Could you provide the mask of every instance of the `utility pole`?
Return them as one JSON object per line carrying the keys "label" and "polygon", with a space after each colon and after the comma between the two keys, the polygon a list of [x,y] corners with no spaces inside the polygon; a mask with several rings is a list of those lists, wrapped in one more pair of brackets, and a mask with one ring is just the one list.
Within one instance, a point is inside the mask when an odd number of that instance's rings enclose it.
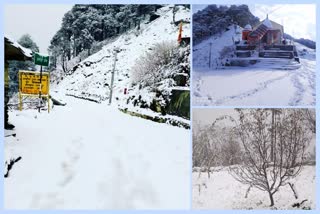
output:
{"label": "utility pole", "polygon": [[212,42],[210,42],[209,55],[209,69],[211,66],[211,54]]}
{"label": "utility pole", "polygon": [[119,51],[119,49],[115,48],[114,51],[114,61],[112,73],[110,88],[109,103],[110,106],[112,102],[113,87],[114,81],[114,79],[115,71],[117,58],[117,54]]}

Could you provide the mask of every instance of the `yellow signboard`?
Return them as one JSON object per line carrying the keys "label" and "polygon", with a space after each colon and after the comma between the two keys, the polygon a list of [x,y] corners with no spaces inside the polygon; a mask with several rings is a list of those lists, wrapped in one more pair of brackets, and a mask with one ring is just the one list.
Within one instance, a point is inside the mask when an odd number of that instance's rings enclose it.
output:
{"label": "yellow signboard", "polygon": [[[20,93],[25,94],[29,94],[38,95],[40,91],[40,74],[39,72],[25,71],[19,71],[19,85]],[[41,85],[41,94],[44,95],[48,95],[49,91],[49,73],[47,72],[42,72]]]}
{"label": "yellow signboard", "polygon": [[[43,97],[46,97],[48,104],[48,112],[50,111],[49,98],[50,98],[49,91],[49,82],[50,84],[49,77],[49,73],[47,72],[42,72],[41,83],[40,82],[40,72],[28,71],[21,71],[20,69],[19,74],[19,106],[20,112],[22,109],[22,97],[24,96],[39,97],[39,99]],[[40,112],[40,108],[39,106],[39,110]]]}

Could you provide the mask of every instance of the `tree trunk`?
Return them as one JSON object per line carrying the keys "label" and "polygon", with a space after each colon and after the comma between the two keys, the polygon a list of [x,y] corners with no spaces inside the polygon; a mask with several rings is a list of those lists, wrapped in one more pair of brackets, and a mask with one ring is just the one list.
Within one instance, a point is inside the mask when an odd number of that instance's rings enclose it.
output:
{"label": "tree trunk", "polygon": [[274,111],[276,110],[272,109],[271,112],[272,110],[272,120],[271,135],[271,151],[270,158],[271,156],[271,161],[274,162],[274,156],[273,158],[274,152],[274,142],[275,144],[274,140],[274,136],[275,132],[274,134],[275,128],[275,116]]}
{"label": "tree trunk", "polygon": [[290,187],[293,192],[295,199],[298,199],[298,195],[296,190],[294,184],[288,183]]}
{"label": "tree trunk", "polygon": [[274,202],[273,195],[270,191],[269,194],[269,196],[271,204],[270,203],[270,207],[274,206]]}
{"label": "tree trunk", "polygon": [[138,30],[140,30],[140,18],[138,21]]}

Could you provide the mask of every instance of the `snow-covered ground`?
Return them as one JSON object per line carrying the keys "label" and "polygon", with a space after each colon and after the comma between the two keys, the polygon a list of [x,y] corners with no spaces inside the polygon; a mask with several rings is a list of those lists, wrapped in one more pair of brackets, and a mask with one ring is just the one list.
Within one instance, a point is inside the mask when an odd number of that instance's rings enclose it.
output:
{"label": "snow-covered ground", "polygon": [[[141,24],[140,30],[133,29],[121,35],[108,43],[98,52],[85,59],[69,71],[68,75],[62,77],[51,83],[50,88],[52,97],[68,104],[64,106],[55,106],[49,114],[44,111],[40,114],[35,110],[26,108],[21,112],[15,110],[11,111],[9,119],[16,127],[14,132],[17,136],[11,136],[9,132],[5,132],[5,162],[9,163],[11,159],[23,158],[14,164],[4,184],[5,191],[4,196],[6,209],[185,209],[189,208],[190,196],[190,150],[190,134],[189,130],[155,122],[136,117],[120,112],[118,108],[126,109],[137,113],[159,117],[160,113],[127,105],[128,96],[136,95],[135,89],[131,87],[132,68],[138,59],[153,48],[155,44],[162,42],[177,42],[179,27],[173,23],[173,6],[168,5],[156,10],[159,17],[151,22],[144,20]],[[182,37],[190,35],[190,13],[189,9],[179,5],[175,17],[175,21],[184,20]],[[108,105],[110,90],[111,74],[115,60],[114,49],[118,50],[115,73],[112,105]],[[178,120],[188,125],[189,120],[166,114],[165,119]],[[139,92],[146,94],[146,100],[150,96],[151,102],[154,94],[150,95],[147,90],[143,89]],[[124,94],[124,88],[128,88],[128,93]]]}
{"label": "snow-covered ground", "polygon": [[193,189],[192,193],[193,201],[192,207],[195,209],[298,209],[292,207],[293,204],[300,203],[304,200],[307,199],[307,200],[300,209],[304,207],[308,208],[315,209],[316,197],[315,198],[316,190],[315,166],[305,166],[301,172],[293,181],[298,194],[298,199],[295,198],[291,189],[288,185],[281,187],[279,191],[274,195],[275,205],[274,207],[270,208],[270,202],[268,193],[254,188],[251,188],[247,198],[245,198],[246,193],[249,186],[242,184],[233,178],[228,172],[227,168],[225,168],[220,171],[211,173],[211,178],[208,179],[207,173],[202,173],[199,179],[199,172],[194,172],[192,176],[193,184]]}
{"label": "snow-covered ground", "polygon": [[10,113],[10,120],[16,127],[16,137],[11,136],[5,137],[4,145],[5,153],[5,161],[22,156],[21,160],[14,164],[9,176],[4,182],[4,203],[6,209],[148,209],[187,209],[189,205],[189,158],[189,131],[185,129],[157,123],[127,115],[105,104],[99,104],[69,97],[66,97],[67,106],[55,106],[51,113],[44,112],[40,114],[35,110],[14,111]]}
{"label": "snow-covered ground", "polygon": [[[297,49],[300,55],[301,66],[297,69],[288,70],[275,68],[275,64],[288,64],[288,60],[277,60],[273,61],[269,59],[251,66],[245,67],[216,67],[216,61],[220,54],[219,54],[223,47],[232,45],[232,37],[236,36],[236,30],[231,27],[230,30],[223,33],[221,37],[213,37],[206,40],[197,45],[193,49],[193,105],[202,106],[249,105],[280,106],[286,105],[293,106],[310,106],[315,105],[316,100],[315,83],[316,62],[315,51],[300,44],[296,43]],[[211,68],[208,67],[209,51],[208,48],[211,41],[213,47]],[[288,67],[292,66],[291,63]]]}

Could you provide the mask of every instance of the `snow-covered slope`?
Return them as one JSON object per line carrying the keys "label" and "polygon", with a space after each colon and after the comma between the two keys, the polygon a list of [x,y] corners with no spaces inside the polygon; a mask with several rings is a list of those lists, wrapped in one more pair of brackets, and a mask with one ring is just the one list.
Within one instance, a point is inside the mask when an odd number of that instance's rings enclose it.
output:
{"label": "snow-covered slope", "polygon": [[[102,50],[92,55],[77,65],[77,68],[72,75],[68,76],[58,85],[54,87],[54,88],[62,93],[64,93],[92,99],[99,101],[105,101],[109,96],[109,87],[111,80],[111,74],[114,63],[114,50],[116,47],[120,51],[117,55],[117,59],[115,72],[113,101],[118,104],[123,104],[130,94],[131,79],[132,75],[132,68],[138,58],[142,56],[148,51],[153,48],[154,45],[163,41],[171,41],[176,42],[178,37],[178,27],[172,23],[172,6],[166,6],[157,10],[160,17],[150,23],[141,23],[141,30],[132,30],[122,35],[115,41],[104,46]],[[180,6],[175,18],[176,21],[181,20],[190,21],[190,10]],[[183,36],[189,35],[190,31],[189,24],[183,24]],[[126,87],[129,91],[129,95],[124,95],[124,90]]]}
{"label": "snow-covered slope", "polygon": [[228,28],[229,30],[221,34],[221,36],[217,35],[211,37],[194,46],[193,49],[193,67],[200,68],[208,68],[209,66],[210,44],[211,42],[211,61],[212,59],[211,65],[216,63],[214,61],[220,57],[220,53],[221,51],[224,47],[233,45],[234,43],[233,39],[238,39],[236,38],[240,35],[236,33],[242,32],[240,27],[235,25],[232,25]]}

